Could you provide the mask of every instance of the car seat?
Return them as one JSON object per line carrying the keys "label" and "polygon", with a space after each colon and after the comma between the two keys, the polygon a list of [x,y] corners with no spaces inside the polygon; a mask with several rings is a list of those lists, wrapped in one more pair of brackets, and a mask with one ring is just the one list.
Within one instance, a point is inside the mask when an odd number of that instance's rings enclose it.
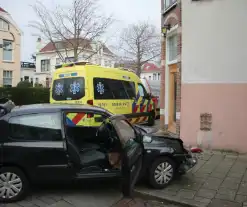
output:
{"label": "car seat", "polygon": [[76,167],[80,169],[86,167],[94,166],[101,169],[104,168],[107,163],[108,159],[106,154],[98,150],[100,149],[96,147],[96,145],[88,143],[90,144],[86,145],[89,147],[86,147],[80,150],[77,148],[72,139],[68,138],[70,139],[67,139],[67,149],[72,162]]}

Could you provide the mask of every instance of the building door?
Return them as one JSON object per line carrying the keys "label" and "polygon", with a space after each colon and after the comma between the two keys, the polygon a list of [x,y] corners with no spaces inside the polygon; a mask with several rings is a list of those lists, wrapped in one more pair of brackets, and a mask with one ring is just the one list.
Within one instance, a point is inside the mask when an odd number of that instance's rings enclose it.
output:
{"label": "building door", "polygon": [[173,65],[169,65],[169,97],[168,116],[168,130],[173,133],[176,133],[176,106],[177,88],[177,83],[176,79],[177,69],[177,64],[171,64]]}

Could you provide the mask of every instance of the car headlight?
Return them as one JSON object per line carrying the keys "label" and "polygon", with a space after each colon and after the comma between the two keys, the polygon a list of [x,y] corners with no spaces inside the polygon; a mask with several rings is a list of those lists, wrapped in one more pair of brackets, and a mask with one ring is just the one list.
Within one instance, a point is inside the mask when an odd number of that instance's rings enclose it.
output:
{"label": "car headlight", "polygon": [[151,143],[152,142],[152,138],[149,136],[143,136],[143,143]]}

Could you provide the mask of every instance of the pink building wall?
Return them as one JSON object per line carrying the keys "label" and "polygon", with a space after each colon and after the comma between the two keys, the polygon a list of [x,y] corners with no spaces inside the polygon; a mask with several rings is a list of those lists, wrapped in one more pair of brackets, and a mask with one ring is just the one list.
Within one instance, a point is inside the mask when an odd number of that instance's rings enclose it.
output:
{"label": "pink building wall", "polygon": [[[181,127],[180,135],[186,144],[196,145],[201,139],[204,145],[211,144],[212,149],[225,149],[242,152],[247,152],[247,67],[246,63],[247,57],[247,27],[246,23],[247,15],[247,0],[241,0],[235,1],[231,0],[222,0],[218,1],[182,1],[182,53],[181,57],[182,67],[181,106],[180,123]],[[206,133],[200,132],[200,113],[212,113],[212,131]]]}
{"label": "pink building wall", "polygon": [[196,146],[200,138],[204,139],[203,144],[207,143],[206,137],[200,133],[200,114],[205,112],[212,113],[212,133],[209,138],[212,141],[209,141],[214,149],[225,149],[242,152],[247,152],[247,84],[182,84],[182,96],[181,119],[181,137],[185,143]]}

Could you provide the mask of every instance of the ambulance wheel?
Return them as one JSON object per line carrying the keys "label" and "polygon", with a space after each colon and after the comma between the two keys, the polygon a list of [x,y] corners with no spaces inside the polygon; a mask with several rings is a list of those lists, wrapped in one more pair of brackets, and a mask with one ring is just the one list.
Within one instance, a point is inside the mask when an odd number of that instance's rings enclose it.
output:
{"label": "ambulance wheel", "polygon": [[155,113],[153,110],[150,114],[150,115],[148,119],[148,126],[153,126],[155,123],[155,118],[156,120]]}

